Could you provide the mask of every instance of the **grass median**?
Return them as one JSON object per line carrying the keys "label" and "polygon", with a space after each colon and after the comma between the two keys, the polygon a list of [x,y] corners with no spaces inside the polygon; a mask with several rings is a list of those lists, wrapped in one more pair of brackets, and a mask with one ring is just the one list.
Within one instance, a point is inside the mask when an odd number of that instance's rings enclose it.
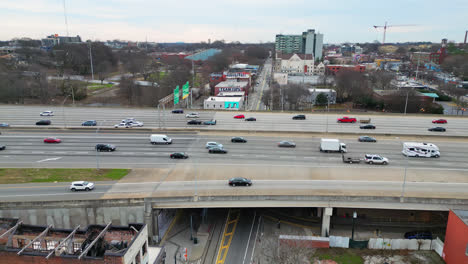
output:
{"label": "grass median", "polygon": [[93,169],[55,169],[43,168],[39,169],[27,168],[5,168],[0,170],[0,184],[36,183],[45,182],[69,182],[81,180],[90,181],[108,181],[119,180],[128,174],[130,170],[128,169],[99,169],[101,170]]}

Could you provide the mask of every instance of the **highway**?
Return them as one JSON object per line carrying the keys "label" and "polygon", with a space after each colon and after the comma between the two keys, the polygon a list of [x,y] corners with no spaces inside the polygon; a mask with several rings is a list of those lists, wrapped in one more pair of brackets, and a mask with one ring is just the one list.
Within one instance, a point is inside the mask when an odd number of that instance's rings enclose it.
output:
{"label": "highway", "polygon": [[[188,118],[185,118],[185,114],[173,114],[168,111],[159,113],[156,109],[116,108],[66,107],[22,106],[0,105],[0,123],[6,122],[10,124],[12,128],[19,127],[36,127],[35,122],[42,119],[50,119],[52,123],[51,127],[81,127],[81,123],[87,120],[97,120],[99,127],[111,128],[125,118],[132,117],[145,123],[144,128],[160,128],[167,129],[176,128],[180,129],[187,128],[196,128],[205,130],[244,131],[267,131],[320,132],[368,134],[388,134],[450,136],[467,136],[468,123],[465,117],[448,117],[448,124],[440,125],[446,128],[448,132],[431,132],[426,129],[435,126],[431,121],[440,117],[419,115],[415,116],[389,115],[369,115],[364,113],[357,115],[349,114],[348,116],[359,118],[371,118],[372,122],[377,128],[373,130],[363,130],[359,128],[359,124],[345,124],[336,122],[337,118],[344,116],[343,114],[309,113],[306,120],[292,120],[293,113],[247,112],[233,112],[223,111],[217,112],[199,111],[201,121],[217,119],[217,126],[207,126],[187,125]],[[257,117],[257,122],[249,122],[233,118],[232,116],[243,113],[247,117]],[[55,117],[40,117],[39,113],[46,110],[51,110],[55,112]],[[186,114],[191,110],[185,110]],[[130,128],[135,130],[139,128]]]}

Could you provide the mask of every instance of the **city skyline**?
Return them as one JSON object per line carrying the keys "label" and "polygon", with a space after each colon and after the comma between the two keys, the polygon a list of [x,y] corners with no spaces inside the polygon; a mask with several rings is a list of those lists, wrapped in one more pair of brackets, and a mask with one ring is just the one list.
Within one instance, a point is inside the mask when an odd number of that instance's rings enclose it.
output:
{"label": "city skyline", "polygon": [[[232,1],[225,1],[221,4],[209,0],[169,2],[149,2],[141,0],[123,0],[94,2],[87,0],[78,2],[66,1],[66,6],[69,36],[80,35],[83,40],[103,41],[118,39],[132,41],[169,42],[194,42],[223,40],[227,42],[238,41],[245,43],[274,42],[276,34],[296,34],[307,28],[315,28],[317,33],[324,33],[324,43],[365,42],[382,41],[383,34],[382,29],[376,30],[373,25],[408,25],[412,26],[388,28],[386,42],[400,42],[423,41],[439,42],[442,38],[461,43],[468,28],[464,13],[468,8],[468,3],[457,0],[447,1],[441,6],[438,1],[394,1],[390,4],[375,3],[369,0],[359,1],[343,1],[331,6],[319,1],[308,1],[292,0],[287,2],[259,0],[254,2],[242,0]],[[0,14],[8,24],[0,33],[0,39],[5,40],[26,37],[40,39],[52,34],[67,35],[64,16],[63,2],[56,0],[20,0],[0,3]]]}

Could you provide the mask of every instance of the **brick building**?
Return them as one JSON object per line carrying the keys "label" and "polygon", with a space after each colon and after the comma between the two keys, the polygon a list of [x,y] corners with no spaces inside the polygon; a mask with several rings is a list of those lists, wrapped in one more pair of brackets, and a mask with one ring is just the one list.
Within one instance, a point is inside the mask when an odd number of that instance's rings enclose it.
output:
{"label": "brick building", "polygon": [[442,256],[444,260],[447,264],[468,264],[468,211],[460,210],[450,210],[447,225],[443,251]]}
{"label": "brick building", "polygon": [[216,96],[221,92],[245,92],[246,96],[248,93],[249,87],[249,83],[246,81],[229,80],[221,82],[215,86],[215,90],[214,95]]}
{"label": "brick building", "polygon": [[[149,259],[148,246],[148,232],[146,224],[130,224],[126,226],[114,226],[110,223],[106,225],[91,225],[81,230],[79,225],[73,229],[56,229],[51,226],[42,226],[26,225],[17,219],[0,218],[0,264],[28,264],[32,263],[43,264],[49,263],[58,264],[88,263],[93,264],[148,264]],[[151,263],[162,263],[164,256],[164,252],[160,251],[156,262]]]}
{"label": "brick building", "polygon": [[366,66],[362,65],[326,65],[325,72],[328,75],[335,75],[339,72],[343,70],[350,70],[357,71],[362,73],[366,70]]}

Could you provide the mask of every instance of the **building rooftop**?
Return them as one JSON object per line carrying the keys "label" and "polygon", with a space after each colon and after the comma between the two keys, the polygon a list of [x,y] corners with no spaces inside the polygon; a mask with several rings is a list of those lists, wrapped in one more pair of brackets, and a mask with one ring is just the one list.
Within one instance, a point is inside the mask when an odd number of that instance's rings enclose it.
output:
{"label": "building rooftop", "polygon": [[239,91],[241,92],[219,92],[218,97],[240,97],[244,96],[245,92],[243,91]]}
{"label": "building rooftop", "polygon": [[213,96],[208,98],[204,101],[208,101],[225,102],[232,102],[244,100],[243,99],[242,97],[225,97]]}
{"label": "building rooftop", "polygon": [[466,210],[451,210],[465,223],[468,227],[468,211]]}
{"label": "building rooftop", "polygon": [[336,91],[332,89],[322,89],[310,88],[308,89],[310,93],[316,92],[319,93],[329,93],[331,92],[336,93]]}
{"label": "building rooftop", "polygon": [[240,88],[248,86],[248,82],[246,81],[239,81],[239,82],[235,80],[229,80],[221,82],[214,87],[235,87]]}

